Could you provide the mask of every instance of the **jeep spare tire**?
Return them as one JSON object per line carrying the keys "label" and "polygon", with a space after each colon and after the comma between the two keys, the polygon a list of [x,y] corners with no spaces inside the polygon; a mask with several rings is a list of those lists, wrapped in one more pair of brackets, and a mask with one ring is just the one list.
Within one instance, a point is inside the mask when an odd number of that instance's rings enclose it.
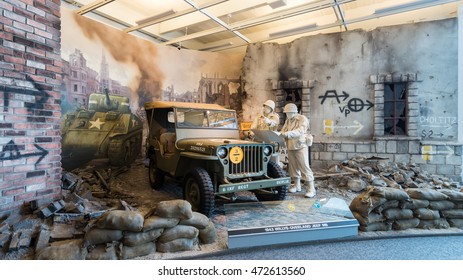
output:
{"label": "jeep spare tire", "polygon": [[215,200],[212,181],[207,171],[204,168],[198,167],[191,170],[185,177],[183,193],[184,199],[190,202],[193,211],[202,213],[208,217],[211,216],[214,208]]}

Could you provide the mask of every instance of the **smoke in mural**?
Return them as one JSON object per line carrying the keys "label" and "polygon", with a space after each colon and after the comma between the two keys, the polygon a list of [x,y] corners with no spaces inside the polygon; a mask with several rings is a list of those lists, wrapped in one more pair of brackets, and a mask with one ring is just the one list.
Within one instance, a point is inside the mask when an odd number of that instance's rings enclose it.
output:
{"label": "smoke in mural", "polygon": [[63,118],[62,123],[62,160],[64,169],[73,169],[94,159],[108,159],[111,165],[120,165],[130,163],[141,153],[146,132],[146,120],[143,106],[145,102],[158,100],[200,103],[213,103],[237,110],[239,115],[242,110],[241,102],[243,95],[240,74],[242,55],[229,55],[192,51],[163,46],[130,35],[62,9],[62,58],[63,62],[62,101]]}

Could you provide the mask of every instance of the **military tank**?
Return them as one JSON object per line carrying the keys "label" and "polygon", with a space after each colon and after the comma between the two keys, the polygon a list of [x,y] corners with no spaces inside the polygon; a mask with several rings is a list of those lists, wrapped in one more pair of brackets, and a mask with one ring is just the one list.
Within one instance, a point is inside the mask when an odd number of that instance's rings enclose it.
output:
{"label": "military tank", "polygon": [[122,166],[131,164],[141,152],[143,124],[140,118],[130,112],[129,99],[126,97],[110,95],[107,90],[105,93],[94,93],[89,96],[88,109],[83,108],[64,115],[61,132],[62,140],[62,166],[66,169],[72,169],[78,167],[83,164],[95,159],[109,159],[109,163],[114,166]]}

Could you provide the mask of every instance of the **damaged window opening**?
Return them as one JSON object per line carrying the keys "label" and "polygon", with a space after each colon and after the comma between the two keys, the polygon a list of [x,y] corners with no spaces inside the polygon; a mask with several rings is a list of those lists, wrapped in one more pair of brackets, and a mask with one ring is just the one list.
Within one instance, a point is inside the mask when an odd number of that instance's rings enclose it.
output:
{"label": "damaged window opening", "polygon": [[407,135],[408,113],[408,90],[407,83],[388,83],[384,85],[384,135]]}
{"label": "damaged window opening", "polygon": [[301,112],[302,100],[302,89],[300,88],[292,88],[290,89],[284,89],[285,93],[285,99],[286,103],[285,104],[289,103],[293,103],[296,104],[297,107],[299,112]]}

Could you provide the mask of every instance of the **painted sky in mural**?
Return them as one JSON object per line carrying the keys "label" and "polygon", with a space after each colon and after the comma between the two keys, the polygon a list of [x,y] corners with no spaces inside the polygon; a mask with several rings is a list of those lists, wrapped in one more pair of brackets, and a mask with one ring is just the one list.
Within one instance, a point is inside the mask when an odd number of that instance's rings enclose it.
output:
{"label": "painted sky in mural", "polygon": [[[239,81],[243,55],[223,54],[185,50],[179,50],[175,47],[165,46],[132,36],[101,23],[76,15],[72,11],[62,8],[62,55],[65,71],[63,82],[63,108],[64,112],[87,105],[89,94],[97,91],[101,92],[104,87],[109,88],[110,93],[123,96],[129,97],[132,111],[139,109],[144,102],[154,100],[163,100],[195,102],[224,103],[227,98],[210,98],[215,94],[224,93],[223,86],[227,86],[226,93],[232,95],[239,92]],[[203,90],[208,90],[209,97],[205,99]],[[206,88],[205,83],[210,83]],[[231,104],[220,104],[228,106]]]}

